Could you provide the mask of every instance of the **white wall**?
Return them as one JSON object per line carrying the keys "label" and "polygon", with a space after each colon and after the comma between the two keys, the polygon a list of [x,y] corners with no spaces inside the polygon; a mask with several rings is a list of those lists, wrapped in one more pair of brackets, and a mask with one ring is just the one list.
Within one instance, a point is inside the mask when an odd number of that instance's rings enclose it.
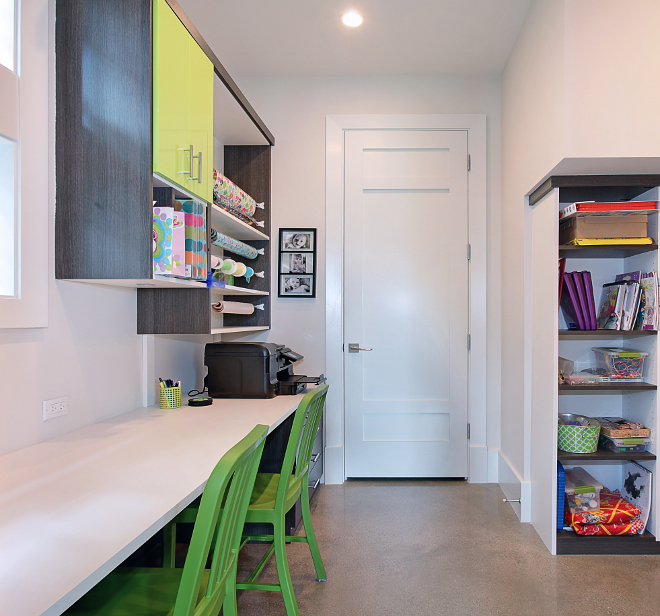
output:
{"label": "white wall", "polygon": [[[488,381],[489,391],[488,448],[499,450],[499,258],[500,95],[499,78],[399,77],[362,77],[358,78],[263,78],[237,79],[239,85],[274,135],[272,190],[273,214],[272,228],[274,237],[279,227],[316,227],[319,231],[319,264],[324,260],[325,192],[325,115],[358,114],[486,114],[488,126],[488,158],[489,290],[489,375],[479,375]],[[273,328],[267,335],[253,337],[284,343],[305,356],[305,360],[296,367],[296,372],[315,375],[325,371],[325,276],[320,267],[316,299],[289,299],[273,297]],[[276,276],[276,263],[274,259],[272,276]]]}
{"label": "white wall", "polygon": [[[529,374],[524,370],[529,364],[531,339],[524,340],[525,307],[522,281],[530,246],[525,247],[524,211],[526,194],[563,159],[614,157],[656,157],[660,155],[660,125],[657,108],[660,85],[656,77],[660,70],[657,35],[660,24],[660,4],[655,0],[634,0],[623,3],[616,0],[533,0],[502,76],[502,365],[502,452],[505,466],[523,483],[530,479],[530,449],[533,445],[530,432]],[[606,161],[593,160],[582,167],[590,172],[616,173],[621,160],[606,166]],[[579,160],[563,162],[564,169],[579,168]],[[638,163],[638,169],[650,172],[655,162],[647,158],[648,168]],[[505,490],[509,497],[519,497],[509,485]],[[630,173],[635,167],[634,160],[625,166]]]}

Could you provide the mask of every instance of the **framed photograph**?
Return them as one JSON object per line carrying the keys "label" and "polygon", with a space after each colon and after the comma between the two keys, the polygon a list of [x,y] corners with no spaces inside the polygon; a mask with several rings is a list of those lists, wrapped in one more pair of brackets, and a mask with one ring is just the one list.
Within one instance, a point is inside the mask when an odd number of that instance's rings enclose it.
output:
{"label": "framed photograph", "polygon": [[280,228],[279,233],[280,246],[279,259],[279,280],[278,297],[315,297],[316,289],[316,228]]}

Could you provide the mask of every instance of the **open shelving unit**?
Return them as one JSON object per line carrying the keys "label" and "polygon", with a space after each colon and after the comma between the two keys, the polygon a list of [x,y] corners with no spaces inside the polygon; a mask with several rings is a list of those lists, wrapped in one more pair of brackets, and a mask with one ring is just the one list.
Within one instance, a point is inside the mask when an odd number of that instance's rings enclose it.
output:
{"label": "open shelving unit", "polygon": [[[595,298],[598,305],[602,284],[613,281],[616,274],[634,271],[658,271],[658,214],[649,215],[648,230],[655,243],[649,245],[559,246],[559,211],[568,204],[579,201],[658,200],[660,181],[659,175],[631,176],[553,176],[529,195],[529,206],[524,214],[531,241],[526,255],[530,260],[526,273],[526,291],[531,313],[525,332],[531,342],[529,404],[531,426],[530,473],[533,495],[531,516],[536,530],[552,554],[660,554],[660,545],[655,536],[660,530],[658,507],[653,506],[645,534],[615,537],[582,536],[556,528],[557,504],[557,460],[568,466],[582,466],[602,484],[611,489],[620,489],[623,482],[623,462],[634,460],[653,472],[653,502],[655,502],[659,484],[656,469],[656,454],[658,446],[657,385],[660,380],[660,363],[657,331],[568,330],[557,304],[557,285],[548,285],[545,281],[556,280],[558,258],[566,258],[566,271],[591,271]],[[652,429],[648,451],[624,454],[602,449],[590,454],[571,454],[557,449],[557,417],[559,413],[621,417],[640,422]],[[598,385],[557,385],[557,356],[581,362],[593,356],[593,346],[615,346],[647,352],[644,383],[602,383]]]}

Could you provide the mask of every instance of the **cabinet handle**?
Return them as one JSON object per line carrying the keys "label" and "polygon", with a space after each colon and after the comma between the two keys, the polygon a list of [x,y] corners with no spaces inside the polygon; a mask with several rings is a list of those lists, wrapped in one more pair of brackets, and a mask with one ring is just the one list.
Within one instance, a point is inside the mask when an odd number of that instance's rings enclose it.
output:
{"label": "cabinet handle", "polygon": [[319,453],[316,453],[311,456],[311,463],[316,463],[320,457],[321,455],[320,451]]}
{"label": "cabinet handle", "polygon": [[320,483],[320,479],[317,479],[314,485],[308,484],[308,488],[316,489]]}
{"label": "cabinet handle", "polygon": [[201,150],[198,154],[198,178],[197,178],[199,183],[202,183],[202,172],[203,168],[202,159],[202,152]]}
{"label": "cabinet handle", "polygon": [[191,176],[192,178],[193,172],[193,145],[192,145],[188,148],[178,148],[178,151],[185,151],[190,153],[190,170],[188,171],[180,171],[176,173],[180,174],[187,174]]}

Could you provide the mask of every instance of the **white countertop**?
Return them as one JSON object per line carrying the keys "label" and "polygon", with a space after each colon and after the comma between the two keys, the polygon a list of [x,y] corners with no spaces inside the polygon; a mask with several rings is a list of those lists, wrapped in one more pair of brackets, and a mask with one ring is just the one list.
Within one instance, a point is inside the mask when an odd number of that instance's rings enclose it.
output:
{"label": "white countertop", "polygon": [[0,457],[0,613],[9,616],[59,615],[105,576],[200,494],[213,468],[223,454],[259,424],[276,427],[295,409],[302,398],[301,394],[270,399],[216,399],[211,406],[161,410],[156,407],[142,408]]}

